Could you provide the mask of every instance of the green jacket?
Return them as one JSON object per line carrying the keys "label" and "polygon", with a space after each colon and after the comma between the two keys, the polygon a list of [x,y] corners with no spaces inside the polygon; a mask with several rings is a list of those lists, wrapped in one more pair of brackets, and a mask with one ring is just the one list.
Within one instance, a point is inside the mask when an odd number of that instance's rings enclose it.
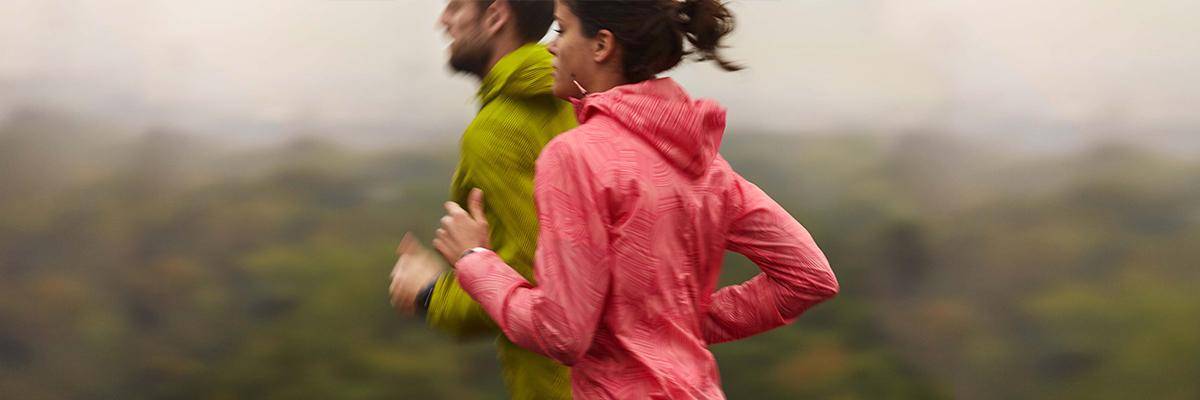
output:
{"label": "green jacket", "polygon": [[[476,186],[484,191],[486,215],[491,229],[490,247],[519,273],[532,281],[534,277],[532,267],[538,229],[538,223],[533,198],[534,163],[544,146],[559,133],[575,127],[576,119],[570,104],[553,96],[552,57],[543,45],[529,44],[503,57],[482,80],[479,95],[481,109],[462,137],[459,162],[451,185],[451,200],[465,205],[469,191]],[[497,345],[505,382],[513,399],[570,399],[570,370],[556,362],[512,344],[505,336],[499,335]],[[499,329],[478,303],[469,297],[451,273],[439,279],[432,293],[426,318],[428,323],[459,338],[500,334]]]}

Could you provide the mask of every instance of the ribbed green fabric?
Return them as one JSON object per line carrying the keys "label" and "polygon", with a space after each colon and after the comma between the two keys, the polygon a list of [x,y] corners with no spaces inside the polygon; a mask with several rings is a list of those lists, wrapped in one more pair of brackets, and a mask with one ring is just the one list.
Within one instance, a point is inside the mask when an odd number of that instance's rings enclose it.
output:
{"label": "ribbed green fabric", "polygon": [[[535,160],[543,147],[559,133],[575,127],[576,120],[570,104],[553,96],[552,57],[543,45],[529,44],[503,57],[483,79],[479,92],[480,111],[462,136],[459,162],[451,185],[451,199],[464,205],[471,189],[477,187],[484,191],[486,215],[491,229],[490,240],[491,248],[521,275],[533,281],[532,261],[536,247],[538,223],[532,195]],[[554,361],[516,346],[500,334],[496,344],[505,382],[513,399],[570,399],[570,370]],[[497,326],[476,301],[472,300],[451,273],[440,279],[433,292],[426,318],[428,323],[459,338],[499,334]]]}

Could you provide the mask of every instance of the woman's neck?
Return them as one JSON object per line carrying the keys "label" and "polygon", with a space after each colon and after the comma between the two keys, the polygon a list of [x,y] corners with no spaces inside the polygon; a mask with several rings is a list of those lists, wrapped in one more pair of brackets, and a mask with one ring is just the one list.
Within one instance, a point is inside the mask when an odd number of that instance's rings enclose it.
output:
{"label": "woman's neck", "polygon": [[615,87],[629,83],[622,74],[618,73],[609,72],[597,74],[585,85],[585,89],[590,93],[595,93],[607,91]]}

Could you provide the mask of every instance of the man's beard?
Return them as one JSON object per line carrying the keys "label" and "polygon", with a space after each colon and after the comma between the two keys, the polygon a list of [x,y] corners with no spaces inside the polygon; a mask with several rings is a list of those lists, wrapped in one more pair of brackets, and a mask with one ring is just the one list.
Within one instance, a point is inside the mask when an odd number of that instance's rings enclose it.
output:
{"label": "man's beard", "polygon": [[481,78],[485,77],[487,65],[492,57],[492,50],[487,46],[479,42],[477,46],[471,46],[455,51],[451,50],[449,62],[450,67],[455,71],[471,74]]}

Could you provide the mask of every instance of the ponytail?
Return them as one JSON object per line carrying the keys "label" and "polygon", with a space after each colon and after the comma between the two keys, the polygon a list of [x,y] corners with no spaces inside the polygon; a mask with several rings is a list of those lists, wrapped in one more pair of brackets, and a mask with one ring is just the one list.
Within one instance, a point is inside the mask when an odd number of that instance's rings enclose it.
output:
{"label": "ponytail", "polygon": [[685,0],[679,3],[679,11],[676,17],[681,27],[685,38],[694,48],[687,53],[698,53],[697,61],[714,61],[723,69],[727,71],[736,71],[743,68],[721,57],[718,50],[722,48],[721,41],[724,37],[733,31],[735,25],[732,13],[718,0]]}

